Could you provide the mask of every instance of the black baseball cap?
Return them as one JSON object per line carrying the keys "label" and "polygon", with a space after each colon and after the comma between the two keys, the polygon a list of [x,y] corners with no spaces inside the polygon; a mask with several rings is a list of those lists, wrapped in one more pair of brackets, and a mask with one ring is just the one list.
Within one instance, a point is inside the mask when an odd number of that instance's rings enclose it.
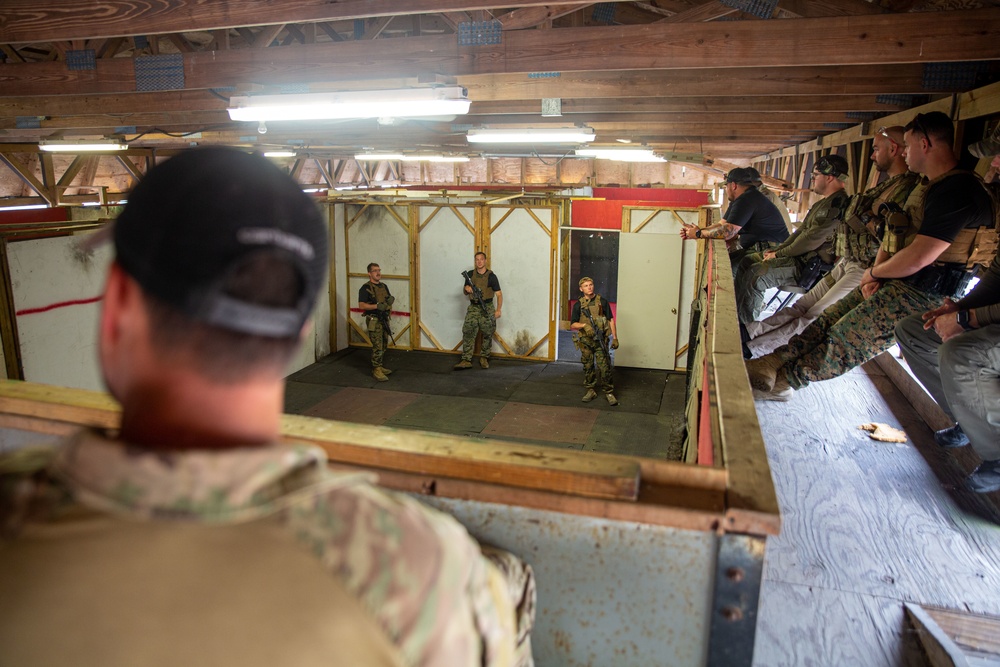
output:
{"label": "black baseball cap", "polygon": [[[278,338],[298,336],[309,316],[326,275],[328,256],[327,228],[317,206],[290,176],[262,157],[231,148],[213,147],[188,150],[154,167],[130,193],[126,207],[114,223],[113,234],[117,262],[147,293],[197,321],[239,333]],[[289,263],[300,276],[302,289],[294,307],[274,307],[239,300],[223,292],[225,279],[260,252]]]}
{"label": "black baseball cap", "polygon": [[754,182],[751,172],[746,168],[734,168],[727,173],[724,180],[728,183],[735,183],[739,185],[752,185]]}
{"label": "black baseball cap", "polygon": [[751,166],[744,169],[748,172],[753,183],[758,185],[762,183],[762,178],[760,172],[755,168]]}

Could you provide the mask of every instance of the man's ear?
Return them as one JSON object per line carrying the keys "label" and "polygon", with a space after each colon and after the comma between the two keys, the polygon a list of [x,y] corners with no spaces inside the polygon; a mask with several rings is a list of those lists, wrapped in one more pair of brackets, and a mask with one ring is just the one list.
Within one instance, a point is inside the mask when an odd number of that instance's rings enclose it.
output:
{"label": "man's ear", "polygon": [[124,355],[136,353],[136,343],[148,332],[141,330],[144,325],[145,307],[139,286],[122,268],[117,262],[113,262],[110,267],[106,283],[99,323],[98,350],[100,362],[106,383],[114,395],[118,386],[123,365]]}

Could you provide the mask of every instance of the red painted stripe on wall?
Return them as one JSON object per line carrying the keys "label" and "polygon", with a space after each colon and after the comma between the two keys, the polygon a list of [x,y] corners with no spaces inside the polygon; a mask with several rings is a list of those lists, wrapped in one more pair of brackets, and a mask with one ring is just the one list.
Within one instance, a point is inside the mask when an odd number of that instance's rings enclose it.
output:
{"label": "red painted stripe on wall", "polygon": [[55,303],[40,307],[23,309],[15,312],[16,316],[28,315],[50,311],[59,308],[77,305],[83,305],[98,302],[103,298],[103,294],[99,296],[86,299],[73,300]]}

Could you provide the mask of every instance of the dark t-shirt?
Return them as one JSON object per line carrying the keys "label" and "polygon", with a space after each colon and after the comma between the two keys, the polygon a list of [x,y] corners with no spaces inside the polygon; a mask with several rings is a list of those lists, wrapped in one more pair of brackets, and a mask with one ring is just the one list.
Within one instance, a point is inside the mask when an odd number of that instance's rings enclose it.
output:
{"label": "dark t-shirt", "polygon": [[958,173],[947,177],[931,186],[925,194],[923,220],[918,234],[949,242],[952,242],[963,228],[973,228],[993,224],[992,202],[988,192],[974,175],[967,173]]}
{"label": "dark t-shirt", "polygon": [[[359,303],[377,304],[377,301],[373,295],[372,291],[369,290],[369,286],[370,282],[367,282],[360,287],[358,299]],[[384,283],[379,283],[385,288],[387,297],[391,295],[388,286]]]}
{"label": "dark t-shirt", "polygon": [[729,223],[741,228],[739,235],[740,245],[745,248],[761,241],[776,242],[783,242],[789,235],[782,216],[775,205],[763,194],[755,188],[748,188],[744,193],[731,202],[723,218]]}

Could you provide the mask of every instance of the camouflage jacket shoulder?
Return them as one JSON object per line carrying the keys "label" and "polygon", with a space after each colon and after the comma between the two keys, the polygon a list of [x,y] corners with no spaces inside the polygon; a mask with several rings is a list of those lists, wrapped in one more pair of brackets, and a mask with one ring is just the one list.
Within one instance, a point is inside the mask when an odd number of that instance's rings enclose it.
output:
{"label": "camouflage jacket shoulder", "polygon": [[46,498],[46,516],[83,508],[143,520],[230,524],[280,516],[297,536],[372,614],[411,665],[466,664],[505,665],[513,661],[514,611],[498,570],[483,557],[478,545],[457,521],[408,497],[375,487],[372,473],[331,473],[324,452],[314,446],[277,444],[218,451],[199,450],[155,451],[132,447],[88,429],[68,439],[58,450],[22,457],[17,465],[7,457],[0,461],[0,490],[15,489],[13,506],[4,499],[4,524],[26,518],[26,499]]}

